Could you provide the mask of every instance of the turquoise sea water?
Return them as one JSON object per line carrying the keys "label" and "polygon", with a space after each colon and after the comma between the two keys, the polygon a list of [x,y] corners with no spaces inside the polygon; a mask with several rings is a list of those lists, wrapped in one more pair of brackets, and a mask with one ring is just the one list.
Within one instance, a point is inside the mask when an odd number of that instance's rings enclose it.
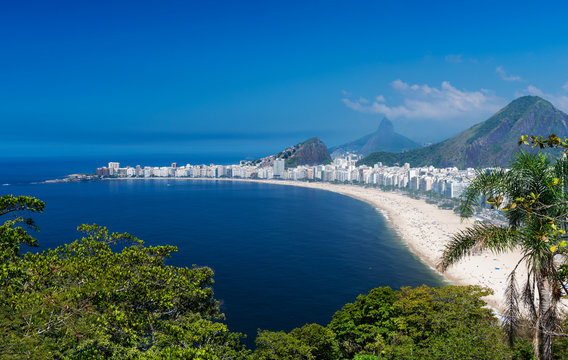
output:
{"label": "turquoise sea water", "polygon": [[382,216],[371,206],[358,200],[327,191],[259,183],[191,180],[117,180],[82,183],[31,184],[23,182],[16,185],[0,186],[0,194],[33,195],[47,202],[46,212],[34,216],[42,231],[37,234],[41,248],[50,248],[73,240],[81,235],[74,230],[81,223],[96,223],[107,226],[113,231],[128,232],[152,244],[167,244],[179,246],[179,250],[169,262],[178,266],[210,266],[215,272],[215,297],[220,300],[230,329],[247,334],[249,345],[253,342],[257,329],[286,330],[313,322],[326,325],[341,306],[377,286],[416,286],[424,283],[433,286],[442,285],[442,279],[408,250],[389,227]]}

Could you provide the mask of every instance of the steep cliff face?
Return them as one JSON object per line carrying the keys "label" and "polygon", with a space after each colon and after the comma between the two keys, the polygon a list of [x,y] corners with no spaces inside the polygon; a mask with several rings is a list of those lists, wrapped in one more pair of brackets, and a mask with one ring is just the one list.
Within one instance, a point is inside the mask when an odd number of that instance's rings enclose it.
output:
{"label": "steep cliff face", "polygon": [[512,156],[518,149],[517,142],[519,137],[526,134],[547,136],[554,133],[561,137],[568,137],[568,115],[557,109],[549,102],[537,96],[525,96],[515,100],[487,120],[474,126],[451,138],[439,143],[423,148],[410,151],[400,154],[394,154],[386,152],[379,152],[373,153],[361,160],[360,164],[373,164],[380,161],[386,164],[403,163],[407,162],[414,166],[422,166],[433,165],[437,167],[446,167],[455,166],[459,168],[476,167],[507,166]]}
{"label": "steep cliff face", "polygon": [[377,151],[401,152],[404,151],[419,148],[419,144],[395,132],[392,122],[385,118],[381,122],[378,129],[373,133],[351,142],[331,148],[332,156],[341,156],[347,152],[365,155]]}

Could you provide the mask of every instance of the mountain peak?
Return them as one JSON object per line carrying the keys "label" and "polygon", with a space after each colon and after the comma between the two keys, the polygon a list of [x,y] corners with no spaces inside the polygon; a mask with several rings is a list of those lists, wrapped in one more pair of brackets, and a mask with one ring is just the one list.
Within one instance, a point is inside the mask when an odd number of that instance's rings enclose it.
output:
{"label": "mountain peak", "polygon": [[312,137],[298,144],[297,146],[304,145],[306,145],[314,143],[318,143],[323,142],[317,137]]}
{"label": "mountain peak", "polygon": [[384,117],[380,123],[377,132],[382,134],[383,135],[389,135],[394,134],[394,127],[391,121]]}
{"label": "mountain peak", "polygon": [[551,107],[554,107],[551,103],[544,99],[538,96],[530,95],[525,95],[527,96],[522,96],[510,102],[505,108],[512,107],[525,107],[527,108],[536,104],[540,102],[545,104]]}
{"label": "mountain peak", "polygon": [[399,152],[412,149],[419,148],[419,144],[395,132],[393,123],[385,117],[381,121],[377,130],[373,133],[362,137],[354,141],[330,149],[333,157],[341,156],[347,152],[365,155],[375,151],[384,151]]}
{"label": "mountain peak", "polygon": [[277,158],[282,158],[286,160],[286,167],[295,167],[299,165],[312,165],[327,164],[331,162],[331,158],[328,150],[325,144],[317,137],[313,137],[287,149],[283,152],[277,155]]}
{"label": "mountain peak", "polygon": [[520,117],[528,111],[535,109],[546,109],[557,110],[551,103],[544,99],[538,96],[523,96],[516,99],[511,102],[497,113],[494,116],[504,113],[508,116]]}

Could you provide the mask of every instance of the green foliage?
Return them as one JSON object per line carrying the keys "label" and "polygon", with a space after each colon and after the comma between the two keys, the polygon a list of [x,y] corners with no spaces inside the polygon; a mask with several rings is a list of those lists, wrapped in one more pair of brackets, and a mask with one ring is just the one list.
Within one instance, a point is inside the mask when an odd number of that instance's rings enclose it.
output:
{"label": "green foliage", "polygon": [[0,357],[4,353],[2,349],[5,345],[5,340],[9,334],[9,330],[6,329],[5,325],[11,325],[11,321],[5,317],[14,315],[14,309],[11,303],[13,299],[17,299],[21,298],[23,292],[27,291],[29,287],[28,280],[30,276],[23,267],[19,249],[21,245],[37,246],[37,240],[28,234],[27,230],[38,230],[33,221],[30,217],[24,218],[21,213],[43,212],[45,204],[41,201],[29,196],[20,196],[6,195],[0,197],[0,216],[7,216],[8,218],[0,227],[0,303],[2,307],[0,314]]}
{"label": "green foliage", "polygon": [[[539,97],[535,96],[522,96],[510,104],[515,106],[508,106],[504,109],[498,112],[488,120],[472,128],[473,132],[472,140],[487,134],[504,122],[513,121],[522,117],[534,106],[540,102],[545,102],[552,107],[552,105]],[[469,143],[472,143],[471,139]]]}
{"label": "green foliage", "polygon": [[293,168],[298,166],[298,158],[296,157],[286,157],[285,166],[287,168]]}
{"label": "green foliage", "polygon": [[46,204],[42,201],[30,196],[23,196],[5,195],[0,197],[0,216],[3,216],[13,212],[29,211],[32,212],[43,212]]}
{"label": "green foliage", "polygon": [[381,348],[384,344],[385,339],[394,326],[393,321],[394,316],[393,305],[396,298],[395,292],[389,287],[381,287],[371,290],[367,295],[359,295],[354,303],[349,303],[344,306],[341,311],[335,313],[329,327],[336,335],[342,352],[345,357],[350,358],[364,350],[372,351]]}
{"label": "green foliage", "polygon": [[146,353],[137,355],[132,359],[139,360],[161,360],[165,359],[172,360],[220,360],[220,359],[212,348],[208,347],[200,349],[176,347],[168,347],[166,348],[162,348],[158,350],[151,350]]}
{"label": "green foliage", "polygon": [[503,359],[510,358],[510,353],[505,343],[503,335],[491,310],[487,308],[481,298],[490,294],[489,290],[476,286],[459,287],[453,286],[438,288],[430,288],[426,286],[416,288],[402,288],[397,295],[398,299],[392,306],[397,315],[395,319],[396,329],[392,336],[391,344],[400,344],[387,349],[386,354],[392,358],[408,358],[412,357],[420,359]]}
{"label": "green foliage", "polygon": [[[437,288],[423,286],[415,289],[404,288],[397,292],[387,287],[374,289],[365,295],[360,295],[354,303],[347,304],[333,316],[329,329],[335,333],[344,359],[446,359],[450,358],[463,359],[502,359],[511,358],[511,353],[504,341],[503,335],[493,314],[485,305],[481,298],[490,294],[489,290],[475,286],[462,287],[452,286]],[[301,342],[306,343],[305,331],[294,329],[289,335],[294,336]],[[279,345],[273,342],[267,347],[274,351]],[[312,343],[312,354],[316,353]]]}
{"label": "green foliage", "polygon": [[512,351],[513,351],[513,355],[512,359],[517,360],[534,360],[535,358],[533,351],[533,347],[531,342],[521,338],[515,340]]}
{"label": "green foliage", "polygon": [[[0,225],[0,257],[2,263],[16,259],[19,255],[19,245],[37,246],[37,240],[28,234],[26,230],[38,230],[32,218],[30,217],[25,218],[20,215],[23,212],[43,212],[45,206],[44,202],[28,196],[20,196],[16,197],[11,195],[0,196],[0,216],[13,215],[11,219],[6,220],[4,224]],[[17,226],[19,224],[24,226]]]}
{"label": "green foliage", "polygon": [[307,324],[300,328],[296,328],[288,334],[284,332],[280,332],[260,331],[256,340],[257,347],[252,357],[255,360],[303,359],[320,360],[335,360],[340,358],[340,354],[339,347],[335,338],[335,334],[329,329],[317,324]]}
{"label": "green foliage", "polygon": [[307,324],[300,328],[296,328],[289,333],[304,344],[310,347],[310,351],[314,360],[334,360],[340,358],[340,352],[338,343],[334,332],[327,328],[317,324]]}
{"label": "green foliage", "polygon": [[356,355],[354,358],[354,360],[380,360],[380,357],[372,355],[368,355],[362,354],[364,355]]}
{"label": "green foliage", "polygon": [[[93,359],[101,358],[118,359],[168,358],[211,359],[243,359],[247,353],[239,342],[239,334],[230,333],[225,325],[217,321],[222,318],[211,290],[213,271],[207,267],[181,268],[165,265],[165,261],[176,248],[172,246],[144,246],[142,241],[128,234],[110,233],[106,228],[93,224],[78,227],[86,236],[72,243],[39,253],[28,253],[11,263],[23,274],[16,282],[12,282],[12,291],[2,291],[0,310],[0,356],[6,359],[41,359],[48,358]],[[11,239],[1,236],[2,243]]]}
{"label": "green foliage", "polygon": [[568,139],[563,140],[555,134],[551,134],[548,138],[544,138],[541,136],[536,136],[532,135],[530,136],[526,135],[522,135],[519,140],[518,143],[519,146],[524,145],[530,145],[534,148],[537,147],[540,149],[550,148],[561,149],[568,153]]}
{"label": "green foliage", "polygon": [[314,137],[291,147],[290,149],[278,154],[277,158],[285,159],[285,168],[293,168],[302,165],[311,165],[328,164],[332,161],[327,148],[323,142],[318,138]]}
{"label": "green foliage", "polygon": [[311,352],[310,346],[297,339],[295,336],[282,332],[259,331],[256,341],[257,348],[250,359],[255,360],[311,360],[315,359]]}
{"label": "green foliage", "polygon": [[[360,160],[355,164],[358,166],[366,165],[371,167],[378,163],[378,162],[382,162],[384,166],[388,166],[403,165],[404,162],[413,161],[409,158],[406,158],[407,155],[403,155],[400,153],[394,153],[382,151],[377,151],[371,153]],[[410,162],[411,166],[416,166],[416,162]],[[421,151],[418,149],[414,151]],[[408,154],[408,152],[403,154]]]}

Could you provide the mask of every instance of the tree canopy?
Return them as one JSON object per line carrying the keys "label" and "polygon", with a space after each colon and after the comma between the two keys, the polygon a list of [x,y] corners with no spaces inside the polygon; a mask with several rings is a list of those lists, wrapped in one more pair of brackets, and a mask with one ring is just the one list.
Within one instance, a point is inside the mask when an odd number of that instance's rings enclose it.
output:
{"label": "tree canopy", "polygon": [[[126,233],[111,233],[105,228],[95,224],[79,226],[78,230],[84,233],[84,237],[73,242],[53,249],[19,256],[19,244],[36,244],[35,240],[21,227],[13,226],[19,222],[33,223],[16,216],[16,220],[8,220],[0,228],[0,246],[13,251],[2,253],[2,285],[0,314],[0,355],[6,359],[87,359],[152,359],[156,358],[205,359],[244,359],[248,353],[240,342],[241,334],[231,333],[221,321],[224,317],[219,312],[219,304],[213,297],[213,271],[206,267],[169,267],[164,261],[177,249],[172,246],[145,246],[142,241]],[[1,197],[0,214],[22,211],[43,211],[43,203],[28,197]]]}
{"label": "tree canopy", "polygon": [[511,358],[512,354],[506,343],[504,336],[492,311],[486,307],[481,297],[488,295],[489,290],[474,286],[463,287],[451,286],[436,288],[423,286],[416,288],[403,288],[397,292],[388,287],[375,288],[367,294],[359,295],[355,302],[347,304],[334,315],[327,332],[313,324],[292,330],[290,333],[262,331],[257,339],[257,348],[252,359],[354,359],[365,360],[388,359],[502,359]]}

